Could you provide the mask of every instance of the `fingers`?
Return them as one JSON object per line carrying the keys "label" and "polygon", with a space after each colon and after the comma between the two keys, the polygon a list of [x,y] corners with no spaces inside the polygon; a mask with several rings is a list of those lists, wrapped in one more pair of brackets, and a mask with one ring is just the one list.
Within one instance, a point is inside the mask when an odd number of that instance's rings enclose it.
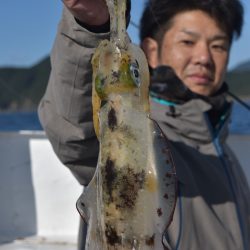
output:
{"label": "fingers", "polygon": [[101,25],[107,22],[109,17],[109,14],[107,6],[105,0],[61,0],[64,4],[75,17],[76,18],[80,21],[90,25]]}

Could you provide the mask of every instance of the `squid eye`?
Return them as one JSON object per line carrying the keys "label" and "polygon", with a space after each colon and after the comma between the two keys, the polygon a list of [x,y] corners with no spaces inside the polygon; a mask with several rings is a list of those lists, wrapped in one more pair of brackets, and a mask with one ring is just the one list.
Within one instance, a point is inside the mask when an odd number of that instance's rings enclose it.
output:
{"label": "squid eye", "polygon": [[132,63],[130,66],[130,70],[132,78],[133,79],[136,86],[139,87],[140,85],[140,75],[139,68],[137,63]]}

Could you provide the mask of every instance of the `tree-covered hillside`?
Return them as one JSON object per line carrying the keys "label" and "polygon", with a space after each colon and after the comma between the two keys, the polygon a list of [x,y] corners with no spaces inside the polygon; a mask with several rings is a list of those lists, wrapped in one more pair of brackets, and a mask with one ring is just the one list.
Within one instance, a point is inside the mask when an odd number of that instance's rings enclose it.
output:
{"label": "tree-covered hillside", "polygon": [[47,57],[35,65],[29,68],[0,68],[0,111],[31,111],[36,110],[38,104],[45,90],[49,76],[50,70],[50,62],[48,57]]}
{"label": "tree-covered hillside", "polygon": [[[0,68],[0,111],[33,111],[37,109],[37,106],[41,98],[45,91],[49,76],[50,70],[50,64],[49,57],[47,57],[35,65],[29,68]],[[235,68],[235,69],[228,73],[226,79],[229,85],[231,92],[241,97],[250,97],[250,61],[241,64]]]}
{"label": "tree-covered hillside", "polygon": [[246,98],[250,99],[250,70],[246,71],[240,71],[242,72],[236,71],[232,71],[227,74],[226,80],[229,86],[231,92],[238,96],[239,96],[242,98]]}

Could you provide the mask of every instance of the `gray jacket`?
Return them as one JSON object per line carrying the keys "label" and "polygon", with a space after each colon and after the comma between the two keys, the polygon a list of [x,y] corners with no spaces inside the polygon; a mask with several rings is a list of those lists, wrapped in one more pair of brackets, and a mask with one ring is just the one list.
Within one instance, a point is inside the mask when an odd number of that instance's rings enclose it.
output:
{"label": "gray jacket", "polygon": [[[226,144],[226,139],[228,131],[228,118],[217,135],[212,135],[205,112],[212,108],[210,104],[198,99],[192,100],[182,105],[175,105],[176,116],[167,115],[172,112],[170,107],[162,104],[152,98],[151,103],[152,117],[157,121],[170,141],[178,179],[178,198],[173,220],[168,230],[167,239],[172,249],[191,250],[250,250],[250,194],[248,184],[241,168],[236,158]],[[47,89],[39,107],[39,116],[42,124],[57,156],[67,166],[82,185],[87,185],[95,172],[98,152],[98,143],[93,128],[91,102],[91,67],[90,60],[95,48],[101,39],[108,38],[108,34],[94,34],[81,27],[66,9],[62,18],[51,55],[52,69]]]}

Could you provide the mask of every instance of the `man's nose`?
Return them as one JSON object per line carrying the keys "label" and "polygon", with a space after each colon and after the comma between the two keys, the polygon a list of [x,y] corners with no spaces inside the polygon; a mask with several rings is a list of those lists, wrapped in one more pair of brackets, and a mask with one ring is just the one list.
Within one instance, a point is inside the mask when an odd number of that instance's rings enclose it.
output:
{"label": "man's nose", "polygon": [[208,44],[204,43],[201,43],[197,45],[195,50],[193,54],[194,62],[195,64],[199,64],[205,66],[211,66],[213,63],[213,59],[211,51]]}

